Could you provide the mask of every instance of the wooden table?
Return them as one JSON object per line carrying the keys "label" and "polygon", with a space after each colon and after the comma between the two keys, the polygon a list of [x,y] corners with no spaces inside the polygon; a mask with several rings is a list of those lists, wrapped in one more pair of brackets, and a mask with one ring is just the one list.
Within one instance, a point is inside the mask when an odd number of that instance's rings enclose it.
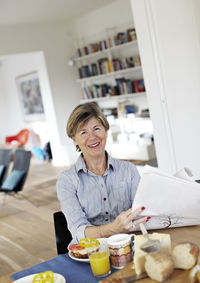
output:
{"label": "wooden table", "polygon": [[[185,241],[191,241],[195,243],[200,246],[200,226],[195,226],[191,227],[186,227],[176,228],[165,230],[156,230],[156,232],[167,233],[171,234],[172,248],[176,243],[180,242]],[[174,270],[172,276],[165,282],[170,283],[190,283],[189,274],[190,271],[186,271],[180,270]],[[116,278],[120,279],[121,278],[130,276],[135,274],[135,270],[133,268],[133,263],[131,262],[126,266],[122,269],[111,275],[109,278]],[[156,283],[157,281],[149,279],[151,278],[146,278],[144,279],[138,280],[138,283]]]}
{"label": "wooden table", "polygon": [[[193,226],[191,227],[186,227],[176,228],[164,230],[156,230],[156,232],[167,233],[171,234],[172,247],[177,243],[183,241],[191,241],[199,245],[200,248],[200,226]],[[171,278],[166,281],[168,283],[188,283],[190,282],[189,277],[189,271],[174,270],[174,272],[171,277]],[[133,263],[131,263],[127,265],[127,266],[111,275],[110,278],[120,278],[130,276],[135,274],[135,271],[132,269]],[[7,275],[0,277],[0,283],[10,283],[14,281],[9,277],[11,275]],[[142,279],[137,282],[140,283],[152,283],[157,282],[149,278],[145,278],[147,279]],[[74,282],[70,282],[68,283],[72,283]]]}
{"label": "wooden table", "polygon": [[[10,283],[14,281],[9,277],[9,275],[2,276],[0,277],[0,283]],[[10,274],[11,275],[11,274]]]}

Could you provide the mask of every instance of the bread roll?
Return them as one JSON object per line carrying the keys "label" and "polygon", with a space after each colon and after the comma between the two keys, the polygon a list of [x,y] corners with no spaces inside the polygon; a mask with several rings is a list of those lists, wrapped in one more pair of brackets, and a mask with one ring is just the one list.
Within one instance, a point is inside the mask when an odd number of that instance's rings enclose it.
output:
{"label": "bread roll", "polygon": [[199,253],[199,249],[197,245],[193,243],[189,242],[182,242],[184,243],[180,243],[175,246],[172,251],[172,256],[174,263],[174,267],[177,268],[187,270],[191,268],[196,264],[198,257]]}
{"label": "bread roll", "polygon": [[145,270],[149,277],[154,280],[161,282],[167,279],[173,272],[174,268],[173,261],[170,255],[164,253],[158,252],[156,253],[147,254],[145,258]]}
{"label": "bread roll", "polygon": [[191,269],[190,274],[190,279],[191,283],[200,283],[200,265],[196,264],[198,265],[196,265]]}

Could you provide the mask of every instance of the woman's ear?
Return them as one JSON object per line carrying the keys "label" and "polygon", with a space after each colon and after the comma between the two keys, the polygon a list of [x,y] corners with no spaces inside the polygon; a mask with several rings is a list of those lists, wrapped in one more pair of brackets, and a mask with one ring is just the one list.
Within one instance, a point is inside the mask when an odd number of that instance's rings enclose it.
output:
{"label": "woman's ear", "polygon": [[77,146],[77,142],[73,139],[73,142],[75,146]]}
{"label": "woman's ear", "polygon": [[76,148],[77,148],[78,145],[76,141],[75,137],[72,137],[73,142]]}
{"label": "woman's ear", "polygon": [[79,147],[77,142],[76,141],[75,136],[73,136],[72,139],[76,148],[76,151],[80,152],[81,151]]}

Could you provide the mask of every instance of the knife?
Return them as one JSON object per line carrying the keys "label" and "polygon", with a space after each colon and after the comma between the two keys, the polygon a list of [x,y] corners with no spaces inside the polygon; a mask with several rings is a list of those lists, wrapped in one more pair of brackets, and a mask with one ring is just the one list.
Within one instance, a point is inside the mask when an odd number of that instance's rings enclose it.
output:
{"label": "knife", "polygon": [[130,276],[129,277],[121,278],[127,283],[128,283],[142,279],[147,277],[149,276],[145,273],[141,273],[143,274]]}
{"label": "knife", "polygon": [[98,281],[98,283],[104,283],[102,282],[110,283],[114,283],[116,282],[121,283],[119,282],[124,283],[130,283],[134,281],[142,279],[147,277],[149,276],[145,273],[143,273],[139,275],[133,275],[128,277],[116,278],[111,278],[107,277],[109,278],[102,280],[104,281]]}

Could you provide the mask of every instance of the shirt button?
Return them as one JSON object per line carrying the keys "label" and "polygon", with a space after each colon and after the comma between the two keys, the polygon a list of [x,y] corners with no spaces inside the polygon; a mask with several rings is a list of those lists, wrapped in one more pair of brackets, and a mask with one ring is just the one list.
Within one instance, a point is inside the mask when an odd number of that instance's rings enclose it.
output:
{"label": "shirt button", "polygon": [[104,198],[104,201],[106,201],[106,198]]}
{"label": "shirt button", "polygon": [[108,214],[108,212],[105,213]]}

